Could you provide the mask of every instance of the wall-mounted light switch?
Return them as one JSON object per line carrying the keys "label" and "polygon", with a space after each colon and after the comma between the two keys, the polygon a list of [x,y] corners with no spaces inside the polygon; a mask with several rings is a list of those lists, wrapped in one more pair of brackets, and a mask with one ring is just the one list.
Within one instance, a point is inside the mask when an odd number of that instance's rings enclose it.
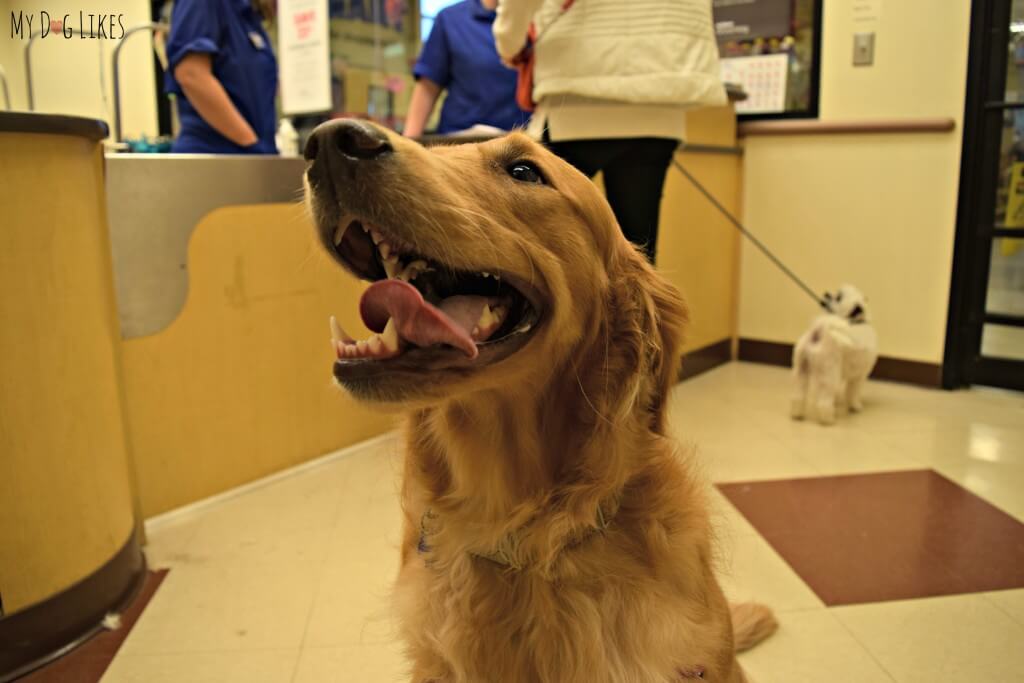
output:
{"label": "wall-mounted light switch", "polygon": [[869,66],[873,64],[874,58],[875,35],[874,31],[869,33],[858,33],[854,34],[854,45],[853,66]]}

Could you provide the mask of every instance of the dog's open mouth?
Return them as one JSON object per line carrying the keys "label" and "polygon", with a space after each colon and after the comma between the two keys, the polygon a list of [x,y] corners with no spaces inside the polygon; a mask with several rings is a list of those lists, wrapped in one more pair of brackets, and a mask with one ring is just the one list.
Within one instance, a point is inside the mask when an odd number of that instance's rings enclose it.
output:
{"label": "dog's open mouth", "polygon": [[420,370],[477,366],[501,360],[523,346],[540,320],[538,297],[524,295],[525,283],[513,284],[514,278],[500,272],[473,272],[455,269],[445,265],[442,260],[418,253],[405,241],[366,221],[348,218],[341,221],[332,238],[334,255],[353,274],[372,283],[363,294],[359,304],[362,321],[373,332],[368,339],[355,340],[331,317],[331,338],[338,358],[334,373],[340,377],[364,374],[377,368]]}

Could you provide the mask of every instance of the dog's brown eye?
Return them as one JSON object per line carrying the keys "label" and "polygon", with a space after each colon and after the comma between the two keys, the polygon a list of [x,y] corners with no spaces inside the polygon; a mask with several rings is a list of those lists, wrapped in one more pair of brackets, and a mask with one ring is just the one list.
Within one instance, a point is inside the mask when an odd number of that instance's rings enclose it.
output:
{"label": "dog's brown eye", "polygon": [[511,176],[518,181],[529,183],[544,184],[544,178],[534,166],[526,162],[516,162],[509,167],[508,171]]}

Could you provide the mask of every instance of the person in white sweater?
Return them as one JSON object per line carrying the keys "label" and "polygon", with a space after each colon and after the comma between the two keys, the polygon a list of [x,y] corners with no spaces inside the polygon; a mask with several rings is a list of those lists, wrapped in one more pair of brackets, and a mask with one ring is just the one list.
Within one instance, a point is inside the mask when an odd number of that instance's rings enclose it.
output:
{"label": "person in white sweater", "polygon": [[537,34],[533,98],[538,104],[527,131],[548,144],[553,151],[590,177],[602,170],[607,198],[626,237],[644,249],[653,264],[656,252],[660,201],[669,162],[685,132],[685,110],[697,106],[726,104],[727,97],[719,75],[718,52],[711,15],[711,0],[576,0],[564,11],[565,0],[499,0],[493,31],[499,55],[508,63],[524,48],[529,25],[534,22]]}

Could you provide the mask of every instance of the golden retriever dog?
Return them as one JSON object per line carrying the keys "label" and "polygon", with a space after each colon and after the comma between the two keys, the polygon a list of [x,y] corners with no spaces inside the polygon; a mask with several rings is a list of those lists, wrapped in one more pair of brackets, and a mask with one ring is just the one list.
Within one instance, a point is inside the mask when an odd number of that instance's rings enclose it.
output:
{"label": "golden retriever dog", "polygon": [[406,519],[394,599],[415,683],[643,683],[687,680],[744,681],[735,651],[751,646],[776,628],[771,612],[757,604],[730,608],[715,578],[707,495],[666,431],[666,400],[678,373],[680,339],[688,315],[679,295],[624,238],[606,201],[587,178],[520,133],[480,144],[427,148],[369,123],[338,119],[319,126],[307,144],[307,202],[323,244],[339,264],[369,284],[359,303],[362,318],[374,335],[358,342],[331,320],[337,382],[358,400],[408,411],[401,501]]}

